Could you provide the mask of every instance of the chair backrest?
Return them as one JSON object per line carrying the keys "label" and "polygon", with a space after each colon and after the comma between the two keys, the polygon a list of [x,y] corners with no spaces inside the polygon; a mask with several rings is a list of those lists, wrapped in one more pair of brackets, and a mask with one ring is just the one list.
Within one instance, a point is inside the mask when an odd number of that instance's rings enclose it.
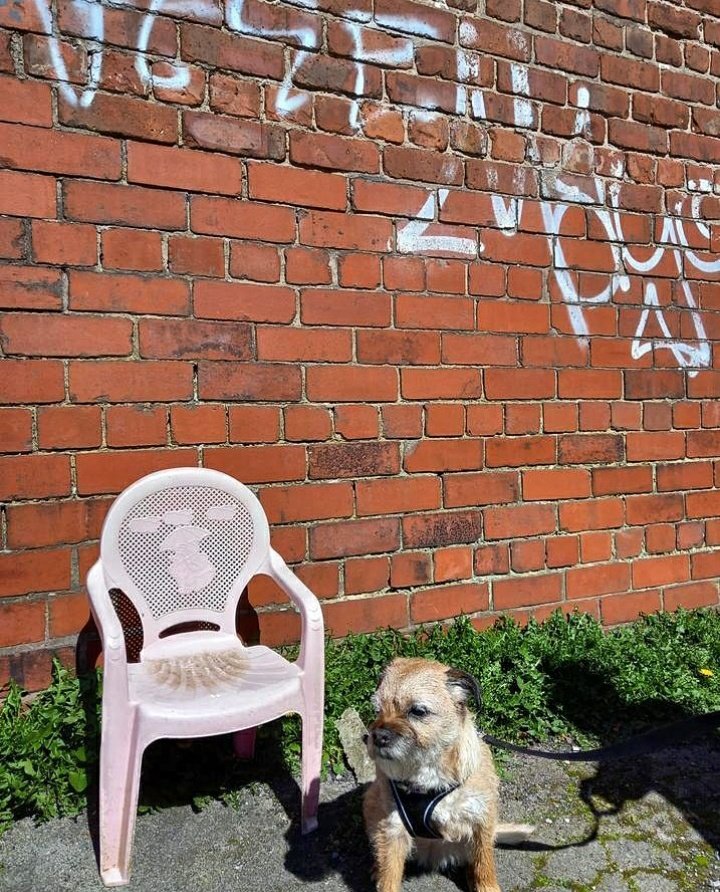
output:
{"label": "chair backrest", "polygon": [[209,623],[225,632],[235,633],[235,607],[247,583],[269,554],[269,529],[265,514],[255,495],[237,480],[221,472],[198,468],[179,468],[156,472],[142,478],[123,491],[110,508],[101,534],[101,559],[107,588],[121,590],[135,606],[142,622],[145,648],[170,628],[191,623]]}

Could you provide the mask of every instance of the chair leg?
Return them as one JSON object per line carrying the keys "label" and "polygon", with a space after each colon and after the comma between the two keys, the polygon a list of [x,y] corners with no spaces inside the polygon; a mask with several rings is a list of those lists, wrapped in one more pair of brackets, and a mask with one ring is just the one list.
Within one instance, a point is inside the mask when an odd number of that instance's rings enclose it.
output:
{"label": "chair leg", "polygon": [[254,759],[256,736],[257,728],[253,727],[239,731],[233,733],[233,745],[235,754],[238,759],[249,760]]}
{"label": "chair leg", "polygon": [[302,715],[302,727],[301,828],[303,834],[309,833],[317,829],[318,823],[317,817],[320,787],[320,774],[322,754],[323,726],[323,712],[310,709]]}
{"label": "chair leg", "polygon": [[139,743],[134,722],[130,722],[128,726],[122,728],[118,726],[103,728],[100,761],[99,820],[100,840],[100,870],[103,883],[107,886],[120,886],[128,883],[138,799],[143,749]]}

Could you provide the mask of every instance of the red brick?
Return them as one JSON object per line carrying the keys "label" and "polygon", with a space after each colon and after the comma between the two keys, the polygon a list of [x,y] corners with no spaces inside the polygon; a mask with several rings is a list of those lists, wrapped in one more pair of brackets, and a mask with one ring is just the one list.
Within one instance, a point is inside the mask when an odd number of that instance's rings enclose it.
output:
{"label": "red brick", "polygon": [[664,589],[664,608],[669,611],[673,611],[679,608],[692,609],[701,607],[714,606],[718,605],[718,583],[708,581],[670,586]]}
{"label": "red brick", "polygon": [[329,255],[324,251],[308,248],[298,248],[289,248],[286,253],[286,282],[293,284],[329,284],[331,280],[331,274],[329,266]]}
{"label": "red brick", "polygon": [[355,599],[347,601],[327,603],[322,606],[327,631],[335,637],[346,635],[350,632],[369,632],[385,628],[402,629],[408,626],[407,603],[406,595],[397,595]]}
{"label": "red brick", "polygon": [[487,443],[486,452],[486,463],[488,467],[521,467],[527,465],[537,465],[554,464],[556,449],[554,437],[538,436],[536,437],[510,438],[493,438]]}
{"label": "red brick", "polygon": [[119,179],[121,172],[120,141],[108,138],[68,132],[51,131],[11,124],[0,124],[0,144],[3,148],[3,162],[6,167],[49,173],[54,173],[92,178]]}
{"label": "red brick", "polygon": [[546,470],[527,470],[522,472],[522,484],[523,500],[528,501],[537,501],[582,498],[590,496],[591,492],[589,471],[585,469],[569,469],[555,468]]}
{"label": "red brick", "polygon": [[635,561],[632,566],[632,575],[633,587],[640,588],[684,582],[690,578],[690,561],[688,555],[674,555],[665,557],[654,557]]}
{"label": "red brick", "polygon": [[97,237],[95,227],[88,225],[63,223],[44,221],[34,221],[32,225],[32,242],[34,259],[40,263],[59,264],[75,266],[94,266],[97,262]]}
{"label": "red brick", "polygon": [[102,184],[75,180],[65,181],[64,191],[65,215],[70,219],[105,224],[115,224],[169,230],[185,230],[186,211],[184,194],[128,185]]}
{"label": "red brick", "polygon": [[[280,410],[272,406],[230,406],[228,412],[228,420],[230,427],[229,439],[231,443],[275,443],[280,437]],[[290,440],[295,439],[286,433],[286,439]]]}
{"label": "red brick", "polygon": [[396,475],[400,468],[399,450],[397,444],[378,442],[374,443],[338,443],[310,446],[308,476],[312,479],[322,479]]}
{"label": "red brick", "polygon": [[142,357],[148,359],[248,360],[254,358],[251,343],[251,332],[249,326],[222,322],[209,322],[193,319],[155,319],[150,318],[139,321],[139,352]]}
{"label": "red brick", "polygon": [[[286,407],[283,413],[285,437],[287,440],[300,442],[323,441],[330,438],[332,431],[332,418],[330,413],[327,409],[317,406],[298,405]],[[279,431],[279,426],[275,432],[273,439],[277,438]]]}
{"label": "red brick", "polygon": [[0,452],[28,452],[32,450],[33,441],[32,426],[33,418],[29,409],[11,408],[0,408]]}
{"label": "red brick", "polygon": [[20,309],[37,310],[59,310],[62,306],[63,279],[59,271],[15,265],[6,265],[0,268],[0,307],[12,310]]}
{"label": "red brick", "polygon": [[481,528],[481,516],[478,510],[467,510],[465,511],[443,511],[439,513],[418,515],[411,514],[404,517],[402,521],[404,548],[431,548],[476,542],[480,536]]}
{"label": "red brick", "polygon": [[472,506],[479,506],[515,502],[519,500],[519,484],[516,472],[482,472],[478,473],[445,474],[443,479],[444,489],[444,504],[446,508]]}
{"label": "red brick", "polygon": [[23,360],[1,359],[0,364],[0,404],[47,403],[62,401],[65,390],[63,364],[56,360]]}
{"label": "red brick", "polygon": [[169,241],[169,266],[172,271],[178,273],[189,273],[202,276],[223,276],[225,265],[223,243],[221,239],[213,238],[178,236],[172,236]]}
{"label": "red brick", "polygon": [[264,487],[259,494],[259,498],[271,524],[293,524],[304,521],[351,517],[353,510],[353,495],[351,482],[335,483],[302,484],[290,486],[280,486]]}
{"label": "red brick", "polygon": [[264,204],[217,197],[194,196],[191,200],[190,215],[191,229],[198,233],[238,238],[254,239],[273,242],[292,242],[295,236],[295,212],[289,208],[264,205]]}
{"label": "red brick", "polygon": [[293,163],[301,166],[318,167],[329,170],[375,173],[379,172],[380,162],[379,151],[373,143],[359,139],[350,139],[338,136],[303,132],[296,130],[290,133],[290,159]]}
{"label": "red brick", "polygon": [[447,404],[429,404],[426,411],[426,422],[425,431],[427,436],[461,436],[465,429],[465,411],[464,406],[451,403]]}
{"label": "red brick", "polygon": [[414,405],[397,404],[395,405],[385,405],[381,407],[381,411],[383,435],[389,439],[396,439],[415,438],[420,436],[422,432],[422,411],[420,406]]}
{"label": "red brick", "polygon": [[347,206],[347,181],[344,176],[288,167],[250,162],[248,166],[249,196],[254,199],[278,203],[320,208],[341,211]]}
{"label": "red brick", "polygon": [[0,213],[15,216],[22,216],[38,218],[49,217],[56,217],[56,180],[51,177],[24,173],[3,169],[0,173]]}
{"label": "red brick", "polygon": [[224,443],[227,437],[225,408],[220,405],[180,405],[171,407],[170,418],[173,440],[180,445],[189,445],[203,443]]}
{"label": "red brick", "polygon": [[486,539],[518,538],[556,532],[556,511],[554,507],[549,505],[519,505],[503,507],[494,506],[484,510],[484,533]]}
{"label": "red brick", "polygon": [[439,438],[431,440],[423,440],[415,444],[409,444],[405,452],[404,466],[408,473],[477,470],[483,467],[483,445],[481,439],[444,439]]}
{"label": "red brick", "polygon": [[103,231],[102,238],[102,258],[103,266],[107,269],[119,269],[143,271],[161,271],[164,265],[161,237],[159,233],[139,231],[128,229],[111,229]]}
{"label": "red brick", "polygon": [[371,293],[360,291],[325,289],[303,289],[300,300],[301,321],[307,325],[358,326],[384,328],[389,324],[391,317],[391,300],[389,296],[381,293]]}
{"label": "red brick", "polygon": [[99,92],[95,96],[91,105],[73,104],[61,96],[58,105],[59,120],[63,124],[76,128],[81,128],[110,134],[163,143],[175,143],[178,138],[178,123],[175,109],[156,103],[152,103],[131,96],[106,94]]}
{"label": "red brick", "polygon": [[601,600],[601,614],[603,623],[610,625],[629,622],[637,619],[640,614],[651,614],[657,612],[662,607],[659,592],[655,591],[651,591],[634,594],[624,594],[620,596],[607,597]]}
{"label": "red brick", "polygon": [[429,400],[458,398],[467,399],[479,398],[482,393],[482,385],[479,371],[474,369],[448,369],[444,368],[430,369],[416,369],[410,368],[401,370],[401,391],[404,399],[408,400],[417,399]]}
{"label": "red brick", "polygon": [[159,146],[130,142],[127,149],[128,182],[152,186],[214,194],[239,195],[242,185],[242,174],[238,159],[223,156],[217,153],[208,153],[186,149]]}
{"label": "red brick", "polygon": [[40,499],[55,496],[69,495],[71,486],[69,456],[65,455],[34,455],[0,456],[0,498],[6,501],[29,499]]}
{"label": "red brick", "polygon": [[198,390],[201,400],[266,401],[297,401],[301,394],[301,377],[299,368],[270,363],[252,363],[234,362],[218,363],[210,361],[199,363],[198,377]]}
{"label": "red brick", "polygon": [[314,329],[271,326],[265,327],[257,326],[256,333],[257,355],[260,360],[295,362],[349,362],[352,357],[352,336],[350,331],[345,329]]}
{"label": "red brick", "polygon": [[162,315],[186,315],[191,302],[188,285],[185,281],[154,276],[115,275],[105,272],[101,273],[71,270],[69,276],[69,304],[71,309],[79,310]]}
{"label": "red brick", "polygon": [[37,548],[63,544],[82,543],[99,537],[102,522],[110,504],[108,500],[67,500],[42,503],[31,503],[8,506],[8,544],[12,549],[27,548]]}
{"label": "red brick", "polygon": [[390,580],[390,586],[395,589],[415,587],[428,584],[432,577],[432,567],[430,556],[424,552],[406,551],[400,554],[393,555],[391,559]]}
{"label": "red brick", "polygon": [[51,638],[59,638],[78,634],[88,622],[90,618],[89,600],[84,591],[76,594],[67,594],[49,599],[48,604],[49,634]]}
{"label": "red brick", "polygon": [[23,601],[0,604],[0,647],[15,647],[19,645],[43,641],[45,636],[45,603],[41,601]]}
{"label": "red brick", "polygon": [[336,435],[346,440],[377,439],[379,432],[379,419],[378,408],[374,406],[342,404],[334,407],[335,427]]}
{"label": "red brick", "polygon": [[254,120],[240,120],[234,117],[195,111],[183,112],[182,130],[184,143],[189,147],[256,158],[269,158],[281,161],[285,156],[285,131],[274,124],[260,123]]}
{"label": "red brick", "polygon": [[0,324],[0,334],[6,354],[20,354],[32,356],[69,356],[126,355],[131,352],[132,324],[128,319],[86,315],[30,314],[7,314]]}
{"label": "red brick", "polygon": [[89,362],[71,362],[69,369],[69,391],[71,399],[77,402],[148,402],[192,399],[193,370],[190,364],[177,362],[147,361],[116,362],[110,361],[93,361]]}
{"label": "red brick", "polygon": [[465,584],[441,587],[413,594],[411,600],[411,619],[417,623],[431,622],[461,615],[471,615],[478,612],[487,610],[489,603],[489,583]]}
{"label": "red brick", "polygon": [[38,444],[41,449],[73,449],[99,447],[102,441],[102,421],[100,408],[96,406],[52,406],[38,409],[37,419]]}
{"label": "red brick", "polygon": [[468,330],[474,328],[474,305],[472,300],[456,297],[420,296],[412,295],[399,295],[395,298],[396,316],[396,324],[398,328],[438,329],[443,330]]}
{"label": "red brick", "polygon": [[249,242],[231,242],[230,275],[234,278],[247,279],[262,282],[274,283],[279,281],[281,268],[279,250],[274,246],[256,245]]}
{"label": "red brick", "polygon": [[437,583],[470,578],[473,574],[473,556],[471,547],[449,547],[437,549],[433,555],[434,578]]}
{"label": "red brick", "polygon": [[595,529],[606,529],[623,526],[624,522],[624,505],[620,499],[612,498],[589,500],[581,502],[562,503],[559,508],[560,528],[570,532]]}
{"label": "red brick", "polygon": [[569,569],[566,574],[567,599],[575,599],[598,595],[629,591],[631,584],[630,566],[624,563],[615,563],[595,566]]}
{"label": "red brick", "polygon": [[71,554],[69,549],[56,549],[49,551],[27,551],[16,553],[7,553],[0,555],[0,597],[5,597],[67,589],[71,583]]}
{"label": "red brick", "polygon": [[350,558],[345,561],[345,594],[351,595],[378,591],[387,587],[389,583],[389,563],[387,557],[373,557],[369,558]]}
{"label": "red brick", "polygon": [[165,445],[167,441],[167,411],[164,407],[135,405],[137,406],[110,406],[106,411],[107,445],[111,447],[150,446],[158,446]]}
{"label": "red brick", "polygon": [[289,323],[294,317],[296,300],[294,291],[283,286],[204,280],[195,283],[194,294],[194,307],[196,316],[210,319],[261,322]]}
{"label": "red brick", "polygon": [[528,606],[559,601],[562,597],[562,578],[560,574],[546,573],[540,575],[493,581],[492,588],[493,594],[492,603],[494,610],[504,610],[515,607]]}
{"label": "red brick", "polygon": [[400,523],[398,519],[384,518],[368,520],[340,520],[329,523],[319,523],[310,528],[309,543],[309,553],[312,558],[321,560],[332,558],[390,552],[397,550],[400,545]]}
{"label": "red brick", "polygon": [[356,485],[358,516],[413,512],[440,508],[440,483],[435,477],[413,477],[390,480],[375,480],[359,481]]}
{"label": "red brick", "polygon": [[513,542],[510,547],[512,570],[517,573],[526,573],[533,570],[542,570],[545,565],[545,539],[530,539],[523,542]]}
{"label": "red brick", "polygon": [[76,458],[77,480],[78,494],[85,495],[120,492],[131,483],[143,476],[154,471],[168,468],[194,466],[197,464],[197,452],[192,449],[162,450],[130,450],[125,452],[120,450],[98,453],[89,453],[79,454]]}
{"label": "red brick", "polygon": [[17,260],[24,258],[26,253],[26,249],[23,222],[18,219],[0,219],[0,259]]}

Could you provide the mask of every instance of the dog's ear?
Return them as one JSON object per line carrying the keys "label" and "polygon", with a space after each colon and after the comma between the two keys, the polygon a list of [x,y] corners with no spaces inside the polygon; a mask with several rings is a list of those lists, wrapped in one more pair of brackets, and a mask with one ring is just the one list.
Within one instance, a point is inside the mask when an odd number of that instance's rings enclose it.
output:
{"label": "dog's ear", "polygon": [[471,674],[461,670],[450,668],[446,672],[447,680],[447,684],[451,694],[458,703],[465,705],[469,697],[473,697],[478,708],[481,706],[481,689],[477,680]]}

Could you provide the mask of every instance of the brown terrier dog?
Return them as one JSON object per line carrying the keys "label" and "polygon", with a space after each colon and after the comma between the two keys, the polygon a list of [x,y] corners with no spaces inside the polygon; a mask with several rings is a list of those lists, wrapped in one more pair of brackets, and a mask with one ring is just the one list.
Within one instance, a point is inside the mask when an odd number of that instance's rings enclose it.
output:
{"label": "brown terrier dog", "polygon": [[364,796],[364,819],[375,857],[377,892],[400,892],[406,859],[414,857],[423,865],[434,869],[466,864],[470,892],[500,892],[496,877],[493,848],[495,841],[516,842],[526,839],[534,829],[528,825],[497,825],[498,781],[489,749],[479,735],[466,704],[470,694],[479,699],[479,688],[472,676],[430,660],[397,658],[385,670],[373,699],[378,714],[365,740],[377,769],[377,777]]}

